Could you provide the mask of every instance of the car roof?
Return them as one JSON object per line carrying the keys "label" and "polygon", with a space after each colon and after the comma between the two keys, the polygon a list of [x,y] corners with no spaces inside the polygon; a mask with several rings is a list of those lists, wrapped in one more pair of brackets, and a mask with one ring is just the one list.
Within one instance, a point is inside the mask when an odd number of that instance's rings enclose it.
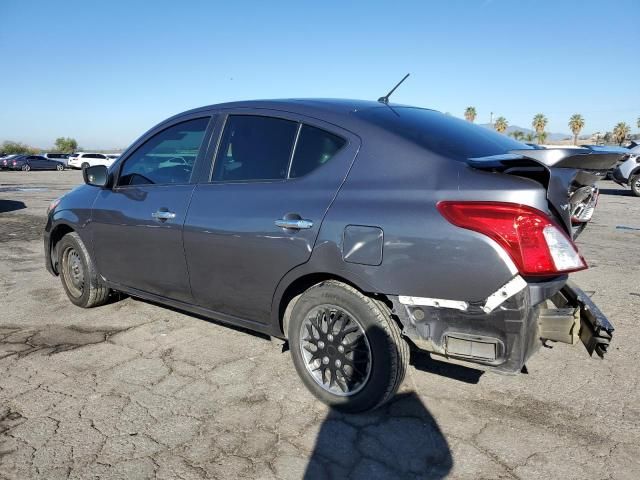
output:
{"label": "car roof", "polygon": [[331,122],[332,120],[351,121],[355,123],[360,123],[364,121],[351,114],[360,111],[378,108],[422,108],[415,106],[391,103],[387,104],[371,100],[344,99],[334,98],[294,98],[290,99],[274,99],[239,101],[208,105],[181,113],[166,120],[168,122],[185,115],[195,114],[212,110],[237,109],[259,109],[278,110],[312,117]]}

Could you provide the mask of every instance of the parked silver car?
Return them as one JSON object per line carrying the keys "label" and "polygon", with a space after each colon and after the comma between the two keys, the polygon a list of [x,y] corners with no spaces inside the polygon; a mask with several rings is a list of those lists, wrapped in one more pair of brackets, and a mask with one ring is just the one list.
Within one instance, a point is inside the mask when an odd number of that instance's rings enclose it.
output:
{"label": "parked silver car", "polygon": [[568,274],[588,267],[572,239],[591,218],[595,207],[595,184],[622,156],[579,149],[535,149],[498,133],[432,110],[378,102],[342,100],[294,100],[239,102],[199,108],[170,118],[140,137],[111,167],[91,166],[83,170],[86,183],[51,204],[44,236],[47,269],[59,277],[71,302],[85,308],[104,304],[114,290],[288,340],[293,362],[304,384],[323,402],[350,412],[375,408],[390,399],[401,385],[408,364],[410,346],[425,350],[446,361],[461,361],[501,372],[518,373],[544,341],[582,342],[590,353],[605,354],[614,330],[610,322],[579,288],[568,281]]}
{"label": "parked silver car", "polygon": [[633,195],[640,197],[640,145],[636,145],[629,149],[629,155],[628,159],[620,164],[613,172],[613,179],[619,184],[630,187]]}

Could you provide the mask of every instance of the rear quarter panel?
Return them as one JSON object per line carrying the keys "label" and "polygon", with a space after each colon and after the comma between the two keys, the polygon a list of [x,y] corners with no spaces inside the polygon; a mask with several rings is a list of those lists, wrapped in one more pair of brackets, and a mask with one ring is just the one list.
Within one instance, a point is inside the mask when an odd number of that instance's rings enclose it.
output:
{"label": "rear quarter panel", "polygon": [[[483,235],[451,225],[437,212],[436,203],[442,200],[480,200],[522,203],[548,212],[544,188],[532,180],[495,173],[479,172],[464,163],[437,156],[405,142],[365,142],[348,177],[324,220],[310,263],[313,269],[332,272],[347,278],[361,279],[363,289],[378,293],[473,301],[483,300],[513,277],[516,271],[510,259],[494,241]],[[383,230],[383,250],[381,265],[364,265],[343,261],[344,228],[352,224],[378,227]]]}

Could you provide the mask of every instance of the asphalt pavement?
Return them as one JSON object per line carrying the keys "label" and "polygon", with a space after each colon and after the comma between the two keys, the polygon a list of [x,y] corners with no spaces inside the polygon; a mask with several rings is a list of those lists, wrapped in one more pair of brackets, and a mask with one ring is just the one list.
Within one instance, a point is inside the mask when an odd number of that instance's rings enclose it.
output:
{"label": "asphalt pavement", "polygon": [[591,268],[572,276],[617,327],[606,359],[590,358],[582,345],[553,344],[553,348],[544,348],[529,362],[527,375],[504,376],[437,362],[425,354],[413,353],[411,368],[397,398],[382,409],[362,416],[336,413],[314,399],[302,385],[281,342],[129,297],[86,311],[69,303],[59,281],[45,271],[41,236],[47,203],[82,181],[80,172],[0,172],[0,479],[156,478],[161,479],[313,478],[600,479],[640,479],[640,360],[637,312],[640,308],[640,200],[611,182],[604,182],[595,217],[578,243]]}

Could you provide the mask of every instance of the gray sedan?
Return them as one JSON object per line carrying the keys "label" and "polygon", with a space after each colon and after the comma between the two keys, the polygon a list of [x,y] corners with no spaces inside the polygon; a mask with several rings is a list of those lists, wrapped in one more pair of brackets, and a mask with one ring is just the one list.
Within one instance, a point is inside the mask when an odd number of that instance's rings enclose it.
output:
{"label": "gray sedan", "polygon": [[604,356],[615,328],[579,288],[567,280],[569,273],[588,268],[573,239],[590,221],[598,197],[595,183],[621,156],[582,149],[535,149],[500,134],[432,110],[388,104],[386,97],[377,102],[342,100],[294,100],[239,102],[203,107],[174,116],[146,132],[109,168],[99,165],[84,169],[85,183],[51,204],[44,236],[47,270],[60,277],[70,301],[83,308],[102,306],[117,291],[287,340],[294,365],[307,389],[327,404],[350,412],[373,409],[390,399],[401,385],[408,363],[410,348],[422,349],[445,361],[465,362],[485,369],[509,373],[519,372],[543,342],[584,343],[588,353]]}

